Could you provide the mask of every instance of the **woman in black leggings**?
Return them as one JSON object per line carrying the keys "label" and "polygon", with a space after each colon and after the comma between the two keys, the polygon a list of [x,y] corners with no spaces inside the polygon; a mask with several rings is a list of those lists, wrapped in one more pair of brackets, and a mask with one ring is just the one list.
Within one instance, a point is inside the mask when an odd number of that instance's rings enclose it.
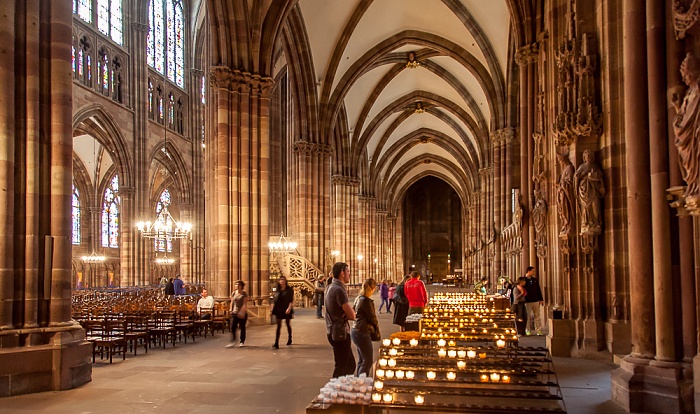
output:
{"label": "woman in black leggings", "polygon": [[287,283],[286,277],[280,276],[278,283],[278,287],[274,297],[274,304],[272,309],[272,313],[276,318],[277,325],[275,341],[273,348],[278,349],[279,347],[279,340],[282,320],[286,321],[288,336],[287,345],[292,345],[292,335],[291,320],[293,316],[293,302],[294,298],[293,289],[288,286]]}

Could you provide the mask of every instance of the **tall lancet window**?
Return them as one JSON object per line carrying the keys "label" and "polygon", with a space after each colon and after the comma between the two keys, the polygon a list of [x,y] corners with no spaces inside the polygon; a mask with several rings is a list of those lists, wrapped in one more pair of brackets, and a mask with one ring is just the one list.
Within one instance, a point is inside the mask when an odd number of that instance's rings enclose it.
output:
{"label": "tall lancet window", "polygon": [[72,245],[81,245],[81,214],[80,197],[78,189],[75,187],[75,183],[73,183],[72,188]]}
{"label": "tall lancet window", "polygon": [[103,199],[102,214],[102,247],[118,248],[119,224],[119,209],[120,199],[118,195],[119,183],[118,177],[116,174],[105,190]]}
{"label": "tall lancet window", "polygon": [[166,74],[167,78],[180,87],[184,88],[184,59],[185,25],[182,0],[149,0],[149,28],[147,44],[147,58],[148,64],[160,73]]}
{"label": "tall lancet window", "polygon": [[[171,217],[169,215],[165,215],[159,216],[162,211],[170,206],[171,202],[171,195],[168,189],[165,189],[161,194],[157,203],[156,204],[156,214],[158,217],[158,221],[164,226],[171,226],[173,225]],[[172,252],[172,240],[168,239],[155,239],[155,250],[158,252]]]}

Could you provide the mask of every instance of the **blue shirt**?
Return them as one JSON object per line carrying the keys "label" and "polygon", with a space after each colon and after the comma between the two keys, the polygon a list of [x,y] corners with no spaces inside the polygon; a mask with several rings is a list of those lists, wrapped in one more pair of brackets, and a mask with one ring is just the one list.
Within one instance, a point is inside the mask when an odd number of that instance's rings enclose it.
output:
{"label": "blue shirt", "polygon": [[185,289],[184,288],[184,282],[180,279],[178,278],[173,281],[174,289],[174,294],[177,295],[185,295],[186,293]]}

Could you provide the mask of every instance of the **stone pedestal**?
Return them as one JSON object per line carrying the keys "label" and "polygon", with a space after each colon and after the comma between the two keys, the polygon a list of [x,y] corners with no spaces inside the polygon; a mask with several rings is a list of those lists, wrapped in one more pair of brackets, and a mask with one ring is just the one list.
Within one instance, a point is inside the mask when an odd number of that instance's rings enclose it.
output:
{"label": "stone pedestal", "polygon": [[614,355],[628,355],[631,351],[631,328],[628,322],[609,322],[605,324],[606,337],[607,341],[606,345],[609,352]]}
{"label": "stone pedestal", "polygon": [[696,355],[693,359],[693,378],[694,388],[693,386],[695,412],[700,414],[700,355]]}
{"label": "stone pedestal", "polygon": [[605,338],[604,335],[604,324],[601,320],[587,319],[574,321],[577,330],[576,335],[578,339],[576,354],[579,355],[588,355],[595,354],[604,349]]}
{"label": "stone pedestal", "polygon": [[612,372],[611,391],[612,399],[628,411],[633,412],[666,413],[681,413],[692,412],[693,407],[688,404],[689,399],[683,395],[689,396],[690,391],[689,382],[683,379],[683,369],[679,363],[666,363],[648,359],[628,356],[622,359],[620,367]]}
{"label": "stone pedestal", "polygon": [[45,391],[56,391],[74,388],[91,381],[92,365],[91,359],[92,345],[85,340],[85,332],[78,324],[68,324],[67,326],[44,328],[9,330],[0,332],[0,397],[10,396]]}
{"label": "stone pedestal", "polygon": [[248,308],[248,326],[254,326],[269,325],[271,322],[271,314],[270,316],[271,309],[270,305],[257,305],[253,306],[249,305]]}
{"label": "stone pedestal", "polygon": [[565,319],[548,319],[548,334],[546,337],[546,345],[552,356],[559,357],[570,357],[574,334],[573,321]]}

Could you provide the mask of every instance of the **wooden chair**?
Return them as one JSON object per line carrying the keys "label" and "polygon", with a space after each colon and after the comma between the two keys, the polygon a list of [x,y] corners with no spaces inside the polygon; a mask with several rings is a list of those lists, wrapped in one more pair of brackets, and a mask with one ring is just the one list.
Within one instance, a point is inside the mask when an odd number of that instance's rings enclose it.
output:
{"label": "wooden chair", "polygon": [[200,308],[200,314],[195,314],[194,327],[195,332],[199,335],[201,335],[203,331],[205,339],[210,331],[213,337],[214,336],[213,325],[213,319],[201,319],[200,315],[208,313],[213,316],[213,308]]}
{"label": "wooden chair", "polygon": [[215,304],[213,311],[212,318],[212,336],[214,335],[214,331],[219,330],[223,333],[225,333],[227,328],[230,329],[230,323],[228,311],[227,304],[220,302]]}
{"label": "wooden chair", "polygon": [[142,345],[146,354],[148,352],[150,337],[148,329],[148,317],[138,315],[126,316],[126,331],[125,336],[127,344],[133,347],[134,356],[136,356],[138,347]]}
{"label": "wooden chair", "polygon": [[185,310],[181,310],[176,312],[176,318],[174,326],[176,331],[178,338],[184,337],[184,342],[187,343],[187,336],[191,334],[193,342],[195,341],[195,327],[193,319],[194,317],[194,312],[189,311]]}
{"label": "wooden chair", "polygon": [[125,360],[126,354],[126,340],[125,338],[126,324],[125,320],[115,320],[107,319],[102,322],[102,332],[100,336],[93,336],[91,341],[93,345],[93,364],[97,353],[100,353],[101,359],[104,358],[104,353],[106,352],[109,358],[110,365],[113,361],[113,355],[122,353],[124,361]]}
{"label": "wooden chair", "polygon": [[155,344],[162,344],[162,347],[165,349],[166,342],[171,341],[174,348],[175,345],[176,331],[174,324],[174,314],[171,312],[159,312],[154,314],[149,322],[148,332],[150,340]]}

